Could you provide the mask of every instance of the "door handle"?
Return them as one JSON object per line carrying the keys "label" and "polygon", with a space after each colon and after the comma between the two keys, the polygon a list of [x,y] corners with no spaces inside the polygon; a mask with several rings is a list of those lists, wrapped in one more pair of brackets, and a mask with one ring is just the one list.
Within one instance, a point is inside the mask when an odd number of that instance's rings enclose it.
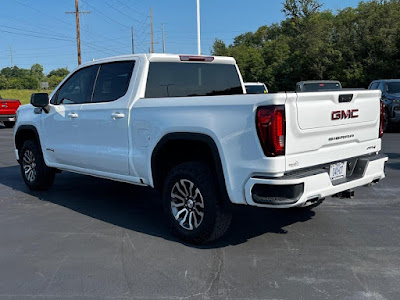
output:
{"label": "door handle", "polygon": [[68,113],[68,117],[71,118],[78,118],[78,114],[76,113]]}
{"label": "door handle", "polygon": [[125,117],[125,114],[117,112],[115,112],[111,114],[112,119],[120,119]]}

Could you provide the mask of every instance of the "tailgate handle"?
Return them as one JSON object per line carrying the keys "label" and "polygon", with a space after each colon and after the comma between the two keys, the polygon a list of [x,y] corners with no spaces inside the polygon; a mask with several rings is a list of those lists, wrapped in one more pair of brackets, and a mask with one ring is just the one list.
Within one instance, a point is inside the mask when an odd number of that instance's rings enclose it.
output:
{"label": "tailgate handle", "polygon": [[353,94],[341,94],[343,95],[339,95],[339,103],[342,103],[351,102],[353,98]]}

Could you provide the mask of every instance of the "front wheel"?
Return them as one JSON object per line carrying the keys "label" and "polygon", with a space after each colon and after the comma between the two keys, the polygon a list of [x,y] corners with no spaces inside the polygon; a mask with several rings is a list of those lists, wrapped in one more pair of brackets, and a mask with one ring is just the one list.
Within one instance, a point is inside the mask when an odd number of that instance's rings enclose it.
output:
{"label": "front wheel", "polygon": [[32,140],[28,140],[24,142],[24,143],[22,148],[20,152],[20,164],[22,176],[24,180],[26,185],[32,190],[44,190],[50,188],[54,181],[55,174],[55,170],[46,166],[41,150],[37,142]]}
{"label": "front wheel", "polygon": [[219,191],[216,179],[210,168],[206,163],[198,162],[187,162],[174,167],[168,174],[164,185],[163,196],[164,208],[173,232],[178,237],[190,243],[201,244],[217,239],[223,235],[229,227],[232,216],[229,200],[225,200]]}
{"label": "front wheel", "polygon": [[15,123],[14,121],[5,121],[3,122],[5,127],[7,128],[11,128],[14,127]]}

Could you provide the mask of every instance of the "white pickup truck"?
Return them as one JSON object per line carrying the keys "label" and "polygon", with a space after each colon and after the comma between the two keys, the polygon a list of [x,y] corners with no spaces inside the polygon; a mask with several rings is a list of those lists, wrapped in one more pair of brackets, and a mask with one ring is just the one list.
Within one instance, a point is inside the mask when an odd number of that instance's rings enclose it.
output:
{"label": "white pickup truck", "polygon": [[166,214],[174,232],[181,238],[194,243],[203,243],[220,237],[228,228],[231,220],[231,203],[272,208],[308,207],[318,205],[325,197],[336,194],[349,195],[352,188],[377,182],[384,177],[384,167],[387,157],[381,154],[382,110],[379,91],[371,90],[338,91],[310,93],[285,93],[246,95],[241,76],[234,58],[160,54],[143,54],[102,59],[82,65],[68,76],[51,94],[32,94],[31,104],[19,107],[15,132],[15,152],[25,182],[30,189],[45,189],[51,186],[57,171],[62,170],[157,188],[161,191]]}

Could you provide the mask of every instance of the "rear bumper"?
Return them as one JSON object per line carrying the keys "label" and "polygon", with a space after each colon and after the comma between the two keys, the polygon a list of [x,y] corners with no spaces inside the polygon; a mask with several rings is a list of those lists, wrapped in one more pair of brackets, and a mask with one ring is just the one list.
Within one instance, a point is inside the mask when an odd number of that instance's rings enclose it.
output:
{"label": "rear bumper", "polygon": [[0,121],[11,121],[15,122],[16,121],[16,117],[15,113],[14,115],[1,115],[0,113]]}
{"label": "rear bumper", "polygon": [[327,197],[343,191],[376,182],[384,178],[384,167],[385,163],[388,159],[387,155],[380,154],[356,158],[356,163],[351,175],[347,179],[336,182],[331,181],[327,168],[318,167],[300,172],[289,174],[279,178],[264,178],[260,176],[250,178],[245,185],[245,197],[247,204],[254,206],[280,208],[286,208],[300,206],[306,206],[312,203],[310,201]]}

